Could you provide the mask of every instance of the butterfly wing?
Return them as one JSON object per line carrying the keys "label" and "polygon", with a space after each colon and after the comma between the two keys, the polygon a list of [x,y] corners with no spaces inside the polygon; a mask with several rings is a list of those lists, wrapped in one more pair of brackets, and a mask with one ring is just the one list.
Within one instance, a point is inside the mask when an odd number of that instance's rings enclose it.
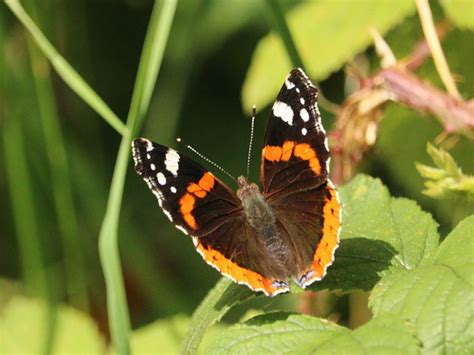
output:
{"label": "butterfly wing", "polygon": [[261,180],[264,196],[275,212],[277,223],[284,238],[291,240],[295,268],[293,272],[295,280],[303,287],[325,276],[327,267],[332,263],[339,240],[340,218],[340,203],[334,186],[328,178],[329,166],[329,152],[326,133],[322,125],[317,102],[317,90],[306,75],[301,69],[295,69],[290,72],[281,89],[273,106],[265,137],[261,168]]}
{"label": "butterfly wing", "polygon": [[248,224],[244,215],[241,203],[233,191],[212,174],[197,163],[172,149],[143,138],[138,138],[132,142],[132,151],[136,171],[143,179],[157,199],[160,206],[165,214],[178,229],[192,237],[197,250],[208,263],[230,278],[239,283],[247,285],[254,290],[262,291],[269,295],[273,295],[288,290],[288,285],[274,280],[264,264],[260,266],[255,260],[259,260],[262,248],[255,242],[254,232]]}

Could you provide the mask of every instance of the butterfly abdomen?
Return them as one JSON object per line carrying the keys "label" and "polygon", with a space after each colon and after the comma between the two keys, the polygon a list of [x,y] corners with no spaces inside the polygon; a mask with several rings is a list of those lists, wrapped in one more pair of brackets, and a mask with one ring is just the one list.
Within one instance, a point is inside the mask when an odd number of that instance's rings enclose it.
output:
{"label": "butterfly abdomen", "polygon": [[274,214],[271,208],[265,200],[257,185],[252,183],[248,183],[244,177],[239,177],[239,184],[240,187],[237,193],[238,197],[241,199],[247,220],[254,232],[255,245],[265,249],[267,253],[272,259],[274,264],[272,268],[273,274],[280,277],[287,276],[285,271],[289,253],[288,245],[285,242],[279,235]]}

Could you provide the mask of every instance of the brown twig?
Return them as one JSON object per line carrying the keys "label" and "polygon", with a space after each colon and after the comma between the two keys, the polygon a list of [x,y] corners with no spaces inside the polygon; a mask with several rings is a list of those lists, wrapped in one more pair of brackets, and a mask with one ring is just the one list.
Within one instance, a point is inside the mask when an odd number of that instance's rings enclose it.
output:
{"label": "brown twig", "polygon": [[410,72],[394,68],[381,70],[374,81],[381,79],[386,89],[390,94],[393,101],[402,103],[422,113],[428,112],[436,116],[448,133],[455,133],[462,134],[472,139],[474,138],[473,132],[474,126],[474,101],[465,101],[446,94],[446,93],[423,81]]}
{"label": "brown twig", "polygon": [[[332,178],[336,183],[341,183],[350,179],[353,175],[358,164],[362,159],[365,153],[372,148],[376,140],[378,127],[386,102],[393,101],[403,104],[423,114],[429,113],[438,118],[446,132],[460,134],[474,140],[474,100],[467,101],[444,92],[417,77],[411,70],[417,69],[430,56],[428,41],[424,40],[415,47],[410,57],[396,62],[388,61],[389,65],[381,69],[370,77],[360,79],[360,89],[346,99],[336,117],[336,129],[330,134],[334,163]],[[383,47],[381,53],[391,53],[383,39],[375,34],[376,44]],[[443,38],[447,31],[447,25],[442,25],[437,28],[438,35]]]}

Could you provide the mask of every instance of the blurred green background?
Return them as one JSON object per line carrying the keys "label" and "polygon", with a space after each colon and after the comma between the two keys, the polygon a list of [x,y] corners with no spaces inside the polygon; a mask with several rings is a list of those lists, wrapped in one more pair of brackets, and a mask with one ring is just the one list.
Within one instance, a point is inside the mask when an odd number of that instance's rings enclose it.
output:
{"label": "blurred green background", "polygon": [[[47,294],[50,300],[70,304],[93,315],[102,330],[108,332],[104,279],[98,256],[98,236],[104,215],[120,136],[79,98],[51,69],[22,26],[4,4],[0,3],[0,131],[2,138],[0,155],[0,278],[15,281],[14,287],[22,288],[25,278],[34,279],[32,294]],[[141,135],[194,156],[175,144],[178,136],[235,175],[244,173],[249,132],[249,107],[241,107],[242,87],[252,66],[257,45],[273,28],[272,18],[264,1],[238,0],[181,0],[178,5],[152,101]],[[133,170],[130,160],[118,233],[127,295],[133,328],[160,318],[180,313],[190,314],[220,276],[203,262],[188,239],[173,227],[159,209],[154,197]],[[153,3],[147,0],[43,1],[22,1],[25,8],[56,48],[97,92],[120,118],[127,116],[139,59]],[[461,218],[473,213],[473,204],[455,197],[437,201],[422,195],[423,180],[415,169],[415,161],[432,165],[424,147],[444,131],[438,121],[429,115],[423,116],[407,108],[391,104],[384,114],[376,146],[363,162],[360,170],[381,178],[393,195],[413,198],[440,223],[440,232],[445,235]],[[461,25],[437,2],[431,2],[435,20],[453,23],[442,44],[461,93],[466,99],[474,96],[473,44],[472,27]],[[396,23],[386,28],[385,37],[398,58],[406,56],[423,35],[414,6]],[[317,77],[326,98],[340,105],[349,94],[348,75],[343,67],[347,60]],[[474,173],[473,143],[462,136],[450,151],[465,173]],[[259,152],[269,112],[268,106],[259,107],[255,130],[255,147],[251,172],[252,181],[258,180]],[[379,68],[379,60],[370,44],[352,55],[368,74]],[[444,89],[430,58],[418,72],[419,76]],[[314,54],[331,64],[332,53],[317,51],[319,43],[314,43]],[[334,116],[322,108],[323,120],[327,129],[331,129]],[[12,284],[0,284],[0,295],[8,295]],[[334,33],[353,20],[349,18],[333,27]],[[284,296],[289,308],[293,307],[293,296]],[[327,32],[322,41],[333,41],[332,32]],[[336,1],[336,6],[345,7],[350,1]],[[283,3],[288,11],[297,4],[288,2]],[[271,80],[283,81],[284,76],[276,75]],[[472,10],[472,2],[466,1],[463,5]],[[236,188],[224,175],[220,177]],[[271,97],[277,93],[271,86]]]}

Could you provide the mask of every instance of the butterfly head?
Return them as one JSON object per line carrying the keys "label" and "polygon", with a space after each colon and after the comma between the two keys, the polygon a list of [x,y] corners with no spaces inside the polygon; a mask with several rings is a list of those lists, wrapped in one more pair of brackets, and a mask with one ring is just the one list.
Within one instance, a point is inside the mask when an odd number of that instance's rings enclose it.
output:
{"label": "butterfly head", "polygon": [[258,186],[254,183],[250,183],[247,179],[247,178],[243,176],[239,176],[237,180],[238,186],[237,195],[241,201],[242,200],[243,200],[250,195],[260,194],[260,190]]}

